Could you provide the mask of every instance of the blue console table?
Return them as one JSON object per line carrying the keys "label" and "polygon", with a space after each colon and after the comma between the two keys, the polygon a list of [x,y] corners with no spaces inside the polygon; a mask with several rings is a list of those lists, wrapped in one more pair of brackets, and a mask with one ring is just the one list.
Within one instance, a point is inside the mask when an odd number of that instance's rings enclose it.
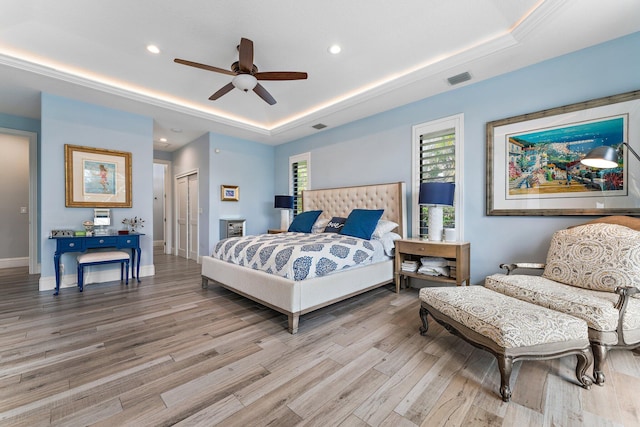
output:
{"label": "blue console table", "polygon": [[[136,278],[140,283],[139,274],[141,253],[140,242],[140,236],[145,234],[139,233],[131,233],[133,234],[83,237],[49,237],[56,240],[56,250],[54,256],[54,262],[56,285],[56,290],[54,295],[58,295],[60,286],[60,270],[59,266],[60,258],[63,253],[78,252],[85,252],[90,249],[103,248],[131,249],[131,262],[132,278]],[[134,277],[134,265],[136,270]]]}

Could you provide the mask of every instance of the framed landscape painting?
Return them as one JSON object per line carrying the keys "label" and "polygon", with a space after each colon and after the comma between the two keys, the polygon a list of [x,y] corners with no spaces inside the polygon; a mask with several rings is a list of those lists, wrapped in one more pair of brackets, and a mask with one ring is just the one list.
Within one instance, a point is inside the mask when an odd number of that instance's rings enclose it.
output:
{"label": "framed landscape painting", "polygon": [[[487,123],[486,214],[492,215],[640,215],[640,161],[621,148],[623,141],[636,150],[640,147],[640,90],[495,121]],[[579,161],[593,149],[603,146],[621,149],[617,167],[606,169],[590,168]]]}
{"label": "framed landscape painting", "polygon": [[132,207],[131,183],[132,179],[131,162],[131,153],[118,151],[71,145],[66,144],[65,149],[65,203],[67,207]]}

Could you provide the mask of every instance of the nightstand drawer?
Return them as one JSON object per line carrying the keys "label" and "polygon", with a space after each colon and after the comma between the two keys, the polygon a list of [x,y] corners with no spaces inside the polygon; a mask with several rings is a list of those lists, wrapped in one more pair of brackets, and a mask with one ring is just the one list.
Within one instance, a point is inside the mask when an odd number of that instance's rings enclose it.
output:
{"label": "nightstand drawer", "polygon": [[455,258],[456,256],[457,247],[452,245],[442,244],[438,242],[420,241],[414,241],[410,242],[406,241],[396,242],[396,246],[399,247],[398,251],[409,254],[441,257],[446,258]]}

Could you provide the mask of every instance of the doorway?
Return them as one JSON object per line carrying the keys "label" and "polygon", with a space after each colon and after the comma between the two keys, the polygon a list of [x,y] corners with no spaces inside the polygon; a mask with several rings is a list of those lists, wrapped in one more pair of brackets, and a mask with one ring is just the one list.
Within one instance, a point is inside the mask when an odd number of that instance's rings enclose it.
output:
{"label": "doorway", "polygon": [[154,228],[153,232],[154,238],[154,250],[160,250],[165,254],[173,254],[173,234],[172,195],[171,168],[173,164],[169,161],[154,159],[153,170],[153,208]]}
{"label": "doorway", "polygon": [[37,133],[6,128],[0,128],[0,144],[3,148],[3,156],[0,160],[0,178],[2,182],[12,184],[2,186],[0,190],[0,196],[3,200],[0,217],[4,244],[0,246],[0,268],[11,267],[28,266],[30,274],[39,274],[38,258],[37,183]]}
{"label": "doorway", "polygon": [[198,171],[191,171],[191,172],[177,176],[176,183],[176,255],[198,261],[198,214],[199,210],[198,203],[199,196],[198,187]]}

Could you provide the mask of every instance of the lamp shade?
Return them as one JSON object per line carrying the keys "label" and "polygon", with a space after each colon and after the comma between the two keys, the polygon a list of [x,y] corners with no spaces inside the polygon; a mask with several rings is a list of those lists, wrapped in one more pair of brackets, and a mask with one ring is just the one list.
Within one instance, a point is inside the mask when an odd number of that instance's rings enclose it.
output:
{"label": "lamp shade", "polygon": [[599,146],[589,152],[580,162],[586,166],[606,169],[618,167],[618,150],[610,146]]}
{"label": "lamp shade", "polygon": [[293,209],[294,201],[294,200],[293,196],[283,195],[276,195],[275,197],[274,204],[274,208],[291,209]]}
{"label": "lamp shade", "polygon": [[419,197],[419,204],[432,205],[447,205],[452,206],[454,199],[455,185],[454,183],[436,182],[429,182],[420,184]]}

